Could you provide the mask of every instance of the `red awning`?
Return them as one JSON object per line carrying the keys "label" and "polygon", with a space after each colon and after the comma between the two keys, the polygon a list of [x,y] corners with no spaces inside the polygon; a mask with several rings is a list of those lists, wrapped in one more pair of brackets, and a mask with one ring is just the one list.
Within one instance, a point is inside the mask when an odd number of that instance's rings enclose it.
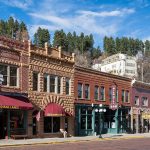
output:
{"label": "red awning", "polygon": [[63,107],[58,104],[55,103],[51,103],[47,105],[44,110],[45,116],[65,116],[65,112],[63,108]]}
{"label": "red awning", "polygon": [[31,103],[19,100],[20,99],[13,98],[6,96],[0,95],[0,108],[7,109],[32,109],[33,107]]}

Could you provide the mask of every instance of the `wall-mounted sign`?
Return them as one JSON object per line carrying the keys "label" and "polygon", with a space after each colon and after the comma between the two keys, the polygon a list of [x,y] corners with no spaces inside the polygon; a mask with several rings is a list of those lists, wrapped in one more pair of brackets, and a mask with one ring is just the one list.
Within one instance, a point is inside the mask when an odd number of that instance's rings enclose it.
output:
{"label": "wall-mounted sign", "polygon": [[115,110],[119,107],[118,106],[116,102],[116,85],[113,85],[112,88],[112,99],[111,103],[109,107],[110,109]]}
{"label": "wall-mounted sign", "polygon": [[0,106],[0,109],[20,109],[18,107],[12,106]]}

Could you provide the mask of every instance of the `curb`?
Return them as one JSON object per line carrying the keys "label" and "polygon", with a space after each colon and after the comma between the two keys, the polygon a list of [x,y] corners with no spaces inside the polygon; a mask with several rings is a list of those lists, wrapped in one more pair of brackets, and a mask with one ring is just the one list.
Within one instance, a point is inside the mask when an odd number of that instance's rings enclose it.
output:
{"label": "curb", "polygon": [[95,141],[100,141],[115,140],[123,140],[134,139],[147,138],[149,137],[141,136],[127,136],[125,137],[108,137],[100,139],[98,138],[92,139],[78,140],[73,140],[59,141],[44,142],[39,143],[41,142],[37,143],[24,143],[12,144],[0,145],[0,148],[9,147],[13,147],[26,146],[30,146],[34,145],[32,146],[36,145],[34,146],[39,145],[53,144],[57,144],[70,143],[80,142]]}

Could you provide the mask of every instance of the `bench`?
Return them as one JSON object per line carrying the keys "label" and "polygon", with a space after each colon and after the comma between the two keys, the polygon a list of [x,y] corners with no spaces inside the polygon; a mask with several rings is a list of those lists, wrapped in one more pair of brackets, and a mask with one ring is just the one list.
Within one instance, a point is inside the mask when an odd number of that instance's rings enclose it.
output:
{"label": "bench", "polygon": [[23,138],[24,139],[28,138],[28,135],[11,135],[11,138],[14,139],[19,139]]}
{"label": "bench", "polygon": [[64,129],[60,129],[60,131],[63,135],[64,139],[65,138],[67,137],[67,133]]}

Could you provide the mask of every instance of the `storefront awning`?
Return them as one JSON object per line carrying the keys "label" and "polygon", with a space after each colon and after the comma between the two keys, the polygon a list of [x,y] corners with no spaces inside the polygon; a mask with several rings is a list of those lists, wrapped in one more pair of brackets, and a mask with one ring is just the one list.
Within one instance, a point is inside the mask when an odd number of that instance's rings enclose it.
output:
{"label": "storefront awning", "polygon": [[62,106],[61,106],[58,104],[55,103],[51,103],[47,105],[44,110],[45,116],[65,116],[65,111]]}
{"label": "storefront awning", "polygon": [[5,109],[32,109],[33,108],[32,104],[28,102],[22,101],[19,99],[13,98],[6,96],[0,95],[0,108]]}

